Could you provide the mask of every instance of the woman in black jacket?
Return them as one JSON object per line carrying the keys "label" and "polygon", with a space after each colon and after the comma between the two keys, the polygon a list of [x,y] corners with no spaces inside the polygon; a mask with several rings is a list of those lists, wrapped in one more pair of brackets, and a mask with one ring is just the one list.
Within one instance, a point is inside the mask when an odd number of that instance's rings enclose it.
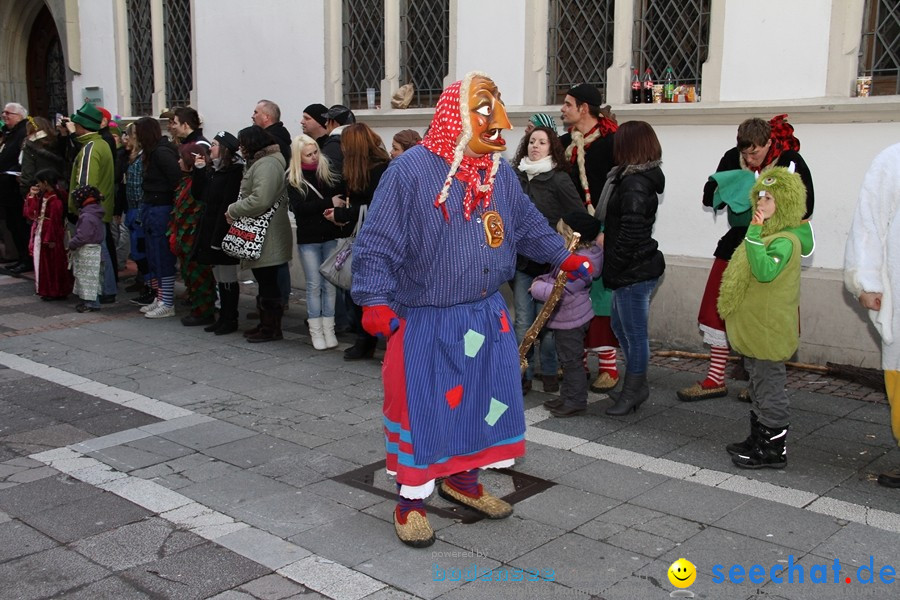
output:
{"label": "woman in black jacket", "polygon": [[338,343],[335,333],[334,317],[335,313],[336,287],[321,276],[319,269],[323,262],[336,249],[340,228],[324,217],[324,212],[344,203],[342,196],[333,201],[339,179],[337,174],[332,173],[328,158],[321,154],[317,142],[310,136],[303,134],[293,138],[287,175],[288,195],[296,223],[296,242],[306,281],[306,294],[309,331],[314,348],[320,350],[337,347]]}
{"label": "woman in black jacket", "polygon": [[[562,216],[573,211],[587,212],[569,174],[570,164],[565,158],[564,150],[555,131],[545,126],[539,126],[523,137],[512,163],[523,189],[554,230]],[[515,277],[511,282],[515,305],[514,329],[520,343],[542,306],[533,299],[529,291],[534,278],[549,271],[549,265],[535,263],[522,256],[518,256]],[[539,339],[543,390],[551,393],[560,390],[557,374],[559,364],[553,333],[545,328]],[[530,362],[522,378],[523,394],[531,390],[533,376],[533,368]],[[533,350],[527,355],[530,361]]]}
{"label": "woman in black jacket", "polygon": [[650,297],[665,269],[665,260],[652,236],[660,195],[664,190],[665,179],[661,167],[661,148],[655,132],[647,122],[631,121],[619,126],[614,143],[614,158],[617,166],[610,171],[597,208],[597,218],[605,223],[602,277],[606,287],[613,290],[611,324],[625,354],[626,370],[622,391],[615,400],[615,404],[605,412],[610,415],[623,415],[634,410],[649,397],[647,374],[649,359],[648,317]]}
{"label": "woman in black jacket", "polygon": [[238,139],[226,130],[217,133],[210,145],[211,166],[198,159],[194,162],[193,179],[193,192],[203,208],[197,227],[192,260],[203,265],[212,265],[212,272],[218,287],[220,308],[217,320],[203,329],[207,332],[212,332],[216,335],[225,335],[238,330],[238,304],[239,300],[238,265],[240,261],[221,250],[221,242],[230,228],[224,216],[229,205],[236,201],[240,190],[244,164],[238,154]]}
{"label": "woman in black jacket", "polygon": [[[342,169],[343,178],[346,189],[346,199],[334,198],[334,208],[325,209],[324,218],[342,227],[342,233],[339,237],[350,236],[360,216],[360,207],[371,203],[376,188],[389,162],[389,156],[380,137],[367,125],[362,122],[346,126],[341,136],[341,148],[344,155]],[[353,324],[358,333],[355,345],[345,351],[344,360],[354,360],[373,357],[377,339],[364,331],[361,326],[361,309],[355,305],[348,293],[345,300],[353,315]]]}
{"label": "woman in black jacket", "polygon": [[135,123],[135,133],[138,143],[143,150],[142,159],[144,172],[142,180],[143,198],[141,221],[144,228],[148,266],[152,285],[157,291],[156,301],[140,309],[147,318],[163,318],[175,316],[174,301],[175,257],[170,248],[168,233],[176,188],[182,176],[178,162],[179,158],[176,149],[162,134],[159,123],[151,117],[143,117]]}

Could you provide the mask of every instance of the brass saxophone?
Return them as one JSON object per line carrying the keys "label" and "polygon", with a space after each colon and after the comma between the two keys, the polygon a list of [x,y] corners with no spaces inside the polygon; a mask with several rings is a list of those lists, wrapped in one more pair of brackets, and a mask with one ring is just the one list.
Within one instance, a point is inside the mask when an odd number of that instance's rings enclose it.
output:
{"label": "brass saxophone", "polygon": [[[528,360],[526,356],[558,303],[564,290],[567,280],[567,273],[560,270],[556,276],[553,289],[550,296],[544,304],[542,309],[528,329],[519,347],[520,366],[523,375],[528,367]],[[572,237],[568,240],[567,249],[572,253],[580,240],[580,233],[573,232]]]}

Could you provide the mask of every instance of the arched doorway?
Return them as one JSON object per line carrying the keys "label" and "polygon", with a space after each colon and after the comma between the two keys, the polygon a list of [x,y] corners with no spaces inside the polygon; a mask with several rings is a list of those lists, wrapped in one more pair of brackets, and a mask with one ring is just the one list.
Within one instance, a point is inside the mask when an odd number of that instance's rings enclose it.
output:
{"label": "arched doorway", "polygon": [[65,63],[60,37],[50,10],[44,5],[35,19],[29,35],[26,65],[29,113],[33,115],[44,116],[52,120],[56,113],[68,114],[68,106]]}

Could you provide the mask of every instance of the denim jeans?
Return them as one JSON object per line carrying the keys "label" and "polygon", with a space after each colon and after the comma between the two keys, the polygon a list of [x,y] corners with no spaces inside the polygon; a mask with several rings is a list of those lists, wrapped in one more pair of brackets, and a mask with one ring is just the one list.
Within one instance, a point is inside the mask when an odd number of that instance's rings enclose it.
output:
{"label": "denim jeans", "polygon": [[150,272],[155,278],[171,277],[175,275],[176,258],[170,249],[167,231],[171,217],[172,205],[155,205],[143,204],[141,219],[144,228],[147,260]]}
{"label": "denim jeans", "polygon": [[337,246],[337,240],[330,240],[322,243],[298,244],[298,250],[306,281],[306,293],[308,318],[334,317],[335,311],[336,287],[323,278],[319,272],[319,268],[323,262]]}
{"label": "denim jeans", "polygon": [[[543,303],[536,302],[528,291],[534,278],[521,271],[516,271],[512,284],[515,311],[514,328],[517,339],[520,344],[528,329],[543,306]],[[541,373],[546,376],[556,376],[559,365],[553,331],[545,329],[539,339]],[[529,364],[524,377],[530,381],[533,377],[533,368],[530,360],[533,354],[533,348],[528,352]]]}
{"label": "denim jeans", "polygon": [[611,326],[625,355],[626,365],[626,372],[638,375],[646,372],[649,364],[649,343],[648,324],[650,297],[658,282],[658,277],[613,290],[612,299]]}

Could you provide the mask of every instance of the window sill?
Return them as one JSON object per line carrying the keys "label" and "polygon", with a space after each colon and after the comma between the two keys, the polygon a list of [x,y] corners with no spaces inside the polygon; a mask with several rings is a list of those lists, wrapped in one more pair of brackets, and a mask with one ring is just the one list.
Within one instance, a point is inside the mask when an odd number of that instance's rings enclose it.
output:
{"label": "window sill", "polygon": [[[787,113],[792,123],[875,123],[900,121],[900,96],[875,96],[863,98],[822,98],[795,100],[725,102],[713,103],[691,103],[639,105],[621,104],[612,107],[619,121],[634,120],[645,120],[655,125],[733,125],[752,116],[770,116]],[[358,119],[374,127],[388,127],[392,128],[421,127],[430,122],[434,108],[387,109],[354,111]],[[515,123],[521,123],[534,113],[543,112],[559,117],[559,107],[555,105],[507,106],[510,119]]]}

